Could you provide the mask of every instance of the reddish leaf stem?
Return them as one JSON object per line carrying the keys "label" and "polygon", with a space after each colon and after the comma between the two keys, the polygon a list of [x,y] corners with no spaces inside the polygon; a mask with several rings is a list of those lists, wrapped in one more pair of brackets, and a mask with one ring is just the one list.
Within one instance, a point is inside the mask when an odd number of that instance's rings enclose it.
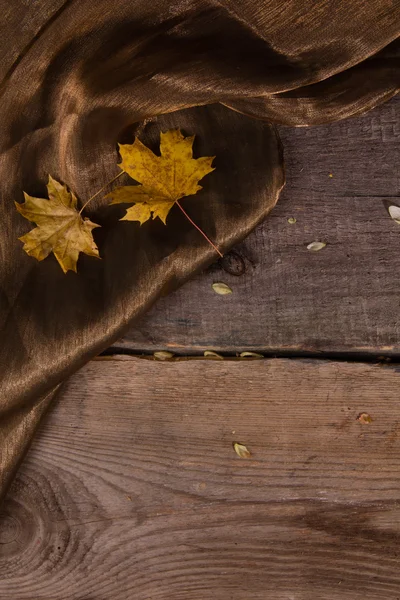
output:
{"label": "reddish leaf stem", "polygon": [[[212,247],[218,254],[223,259],[223,255],[218,248],[205,233],[190,217],[187,213],[183,208],[179,201],[176,201],[176,203],[182,212],[189,221],[201,234]],[[107,183],[95,194],[86,201],[80,209],[79,214],[81,214],[87,205],[103,191],[111,184],[124,174],[126,172],[121,171],[117,176]]]}
{"label": "reddish leaf stem", "polygon": [[214,249],[219,255],[222,259],[223,255],[218,248],[208,237],[204,232],[190,217],[183,208],[178,200],[177,199],[176,203],[182,212],[189,221],[202,235],[207,241]]}

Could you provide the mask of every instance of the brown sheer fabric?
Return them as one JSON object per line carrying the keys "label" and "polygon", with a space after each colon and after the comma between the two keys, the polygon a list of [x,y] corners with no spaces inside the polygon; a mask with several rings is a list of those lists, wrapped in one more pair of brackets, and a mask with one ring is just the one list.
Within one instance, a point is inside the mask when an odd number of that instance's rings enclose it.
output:
{"label": "brown sheer fabric", "polygon": [[0,390],[0,497],[4,492],[60,382],[118,338],[134,319],[145,311],[159,296],[176,287],[216,258],[213,250],[175,208],[171,213],[167,227],[156,221],[142,225],[117,221],[124,209],[109,206],[101,196],[89,206],[88,215],[103,227],[93,232],[103,260],[81,257],[77,273],[63,274],[53,256],[40,263],[25,255],[17,238],[32,227],[15,210],[14,201],[23,201],[22,190],[43,197],[48,173],[67,184],[83,202],[118,173],[116,142],[132,141],[135,134],[156,151],[159,132],[174,127],[196,136],[195,155],[216,155],[216,171],[204,179],[204,190],[184,203],[189,213],[224,252],[244,237],[272,210],[284,182],[282,153],[275,127],[265,121],[296,125],[311,125],[359,114],[398,93],[400,82],[399,48],[400,0],[338,2],[333,0],[188,0],[181,1],[107,0],[40,0],[32,4],[22,0],[0,0],[0,105],[1,125],[0,148],[1,213],[0,228]]}

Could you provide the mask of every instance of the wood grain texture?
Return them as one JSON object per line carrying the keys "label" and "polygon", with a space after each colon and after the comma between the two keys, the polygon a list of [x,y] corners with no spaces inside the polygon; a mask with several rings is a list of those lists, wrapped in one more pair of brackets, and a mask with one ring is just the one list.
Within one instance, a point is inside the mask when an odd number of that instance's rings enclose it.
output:
{"label": "wood grain texture", "polygon": [[[271,352],[292,351],[331,352],[362,351],[382,353],[400,353],[400,325],[399,312],[400,228],[388,215],[387,205],[400,203],[400,96],[362,117],[324,126],[300,129],[281,128],[280,132],[284,146],[288,183],[278,204],[266,221],[235,250],[235,254],[198,277],[170,296],[161,300],[115,347],[127,350],[167,349],[182,353],[201,352],[206,349],[233,351],[250,349]],[[217,281],[226,282],[233,290],[232,296],[218,297],[210,286]],[[310,253],[305,246],[314,240],[327,242],[327,248],[317,253]],[[287,222],[290,216],[298,220],[293,226]]]}
{"label": "wood grain texture", "polygon": [[[221,600],[398,599],[400,595],[400,441],[399,368],[391,366],[292,360],[246,361],[195,361],[168,363],[131,359],[92,362],[70,380],[59,401],[42,428],[2,508],[0,523],[0,598],[6,600]],[[240,459],[233,450],[232,442],[244,443],[252,453],[251,459]],[[373,422],[363,425],[357,418],[360,413],[369,413]]]}

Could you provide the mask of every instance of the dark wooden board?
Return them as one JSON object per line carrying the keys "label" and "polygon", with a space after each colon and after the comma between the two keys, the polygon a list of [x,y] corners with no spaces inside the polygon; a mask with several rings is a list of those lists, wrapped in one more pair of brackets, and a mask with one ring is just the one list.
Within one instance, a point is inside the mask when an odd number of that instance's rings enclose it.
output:
{"label": "dark wooden board", "polygon": [[[400,375],[398,367],[297,360],[157,362],[130,358],[92,362],[69,381],[58,403],[44,424],[2,508],[0,523],[0,598],[6,600],[290,600],[380,600],[397,600],[400,596]],[[250,459],[240,459],[233,450],[235,440],[246,445],[252,454]],[[362,411],[371,415],[372,423],[362,424],[357,418]]]}
{"label": "dark wooden board", "polygon": [[[288,182],[280,201],[266,221],[237,248],[231,268],[245,267],[245,273],[239,277],[229,274],[218,264],[157,304],[115,347],[129,350],[171,349],[184,354],[201,352],[205,349],[218,349],[228,352],[249,349],[272,352],[301,351],[400,353],[400,226],[390,219],[386,206],[392,203],[399,205],[400,147],[400,96],[361,117],[315,128],[279,128],[285,150]],[[219,297],[211,290],[211,283],[222,280],[233,288],[233,295]],[[327,248],[317,253],[310,253],[305,246],[314,240],[327,242]],[[287,222],[289,216],[298,219],[293,226]]]}

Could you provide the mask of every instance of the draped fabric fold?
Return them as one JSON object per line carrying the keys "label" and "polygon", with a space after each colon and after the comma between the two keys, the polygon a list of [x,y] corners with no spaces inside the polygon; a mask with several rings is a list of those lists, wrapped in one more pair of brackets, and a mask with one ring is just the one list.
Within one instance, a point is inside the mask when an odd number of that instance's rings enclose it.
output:
{"label": "draped fabric fold", "polygon": [[178,210],[172,210],[165,227],[159,220],[142,225],[120,222],[121,207],[111,207],[101,194],[88,208],[87,215],[103,227],[93,231],[103,260],[81,256],[77,273],[63,274],[53,256],[40,263],[26,255],[18,238],[32,227],[15,210],[14,201],[23,201],[23,191],[43,198],[48,173],[69,186],[83,203],[118,173],[117,142],[132,142],[135,135],[156,152],[160,131],[176,128],[195,136],[195,156],[216,156],[214,172],[205,179],[202,192],[184,202],[190,215],[224,252],[243,238],[272,210],[284,183],[282,149],[274,123],[296,126],[316,125],[362,113],[393,96],[400,90],[400,0],[338,2],[334,0],[186,0],[182,1],[106,0],[40,0],[32,5],[22,0],[0,0],[0,133],[0,338],[0,498],[4,493],[44,413],[61,382],[123,334],[132,321],[146,311],[159,296],[175,288],[217,258],[213,250]]}

